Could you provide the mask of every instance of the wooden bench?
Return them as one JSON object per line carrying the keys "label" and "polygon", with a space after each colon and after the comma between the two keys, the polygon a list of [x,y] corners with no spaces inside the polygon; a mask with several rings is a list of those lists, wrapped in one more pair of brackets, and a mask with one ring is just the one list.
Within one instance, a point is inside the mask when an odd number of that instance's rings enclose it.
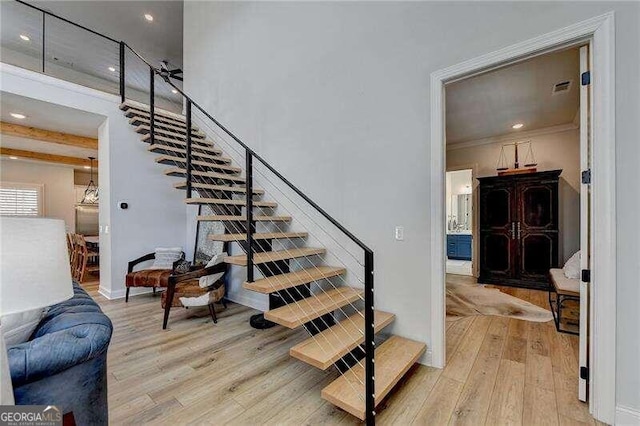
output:
{"label": "wooden bench", "polygon": [[[579,307],[580,295],[580,283],[579,279],[566,278],[562,269],[550,269],[549,274],[549,280],[551,285],[549,291],[549,303],[556,327],[557,331],[575,335],[579,334],[579,316],[576,322],[563,317],[563,313],[566,309],[566,302],[571,301],[576,302]],[[563,325],[569,325],[574,327],[570,328],[564,328]]]}

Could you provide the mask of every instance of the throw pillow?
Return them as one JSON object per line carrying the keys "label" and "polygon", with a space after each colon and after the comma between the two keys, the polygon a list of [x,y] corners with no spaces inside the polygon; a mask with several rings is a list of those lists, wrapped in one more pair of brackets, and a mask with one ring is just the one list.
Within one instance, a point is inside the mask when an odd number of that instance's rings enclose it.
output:
{"label": "throw pillow", "polygon": [[564,264],[563,271],[565,276],[570,279],[580,279],[580,251],[578,251]]}
{"label": "throw pillow", "polygon": [[[217,282],[224,274],[224,272],[219,272],[221,273],[217,273],[210,275],[201,277],[199,280],[199,286],[202,288],[207,288],[211,286]],[[222,263],[227,255],[227,253],[223,252],[212,257],[205,267],[211,267],[216,265]]]}
{"label": "throw pillow", "polygon": [[179,261],[175,268],[175,272],[178,274],[182,274],[190,272],[191,264],[189,261],[183,259]]}
{"label": "throw pillow", "polygon": [[1,316],[2,332],[6,345],[9,346],[27,342],[43,317],[45,310],[41,309],[35,309],[29,311]]}
{"label": "throw pillow", "polygon": [[182,257],[182,247],[174,247],[170,248],[155,248],[155,258],[153,264],[149,269],[172,269],[174,262],[178,260]]}

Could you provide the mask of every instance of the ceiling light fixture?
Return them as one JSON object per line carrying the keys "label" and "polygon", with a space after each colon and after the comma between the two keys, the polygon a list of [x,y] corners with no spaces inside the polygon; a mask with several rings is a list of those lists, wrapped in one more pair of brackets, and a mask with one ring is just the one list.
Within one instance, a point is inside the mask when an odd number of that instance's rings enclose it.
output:
{"label": "ceiling light fixture", "polygon": [[11,116],[17,119],[25,119],[26,117],[26,115],[19,113],[12,113],[14,112],[10,113]]}
{"label": "ceiling light fixture", "polygon": [[91,166],[88,166],[86,165],[82,167],[85,169],[91,169]]}
{"label": "ceiling light fixture", "polygon": [[523,123],[517,123],[512,126],[513,129],[519,129],[525,126],[524,125]]}
{"label": "ceiling light fixture", "polygon": [[99,191],[93,180],[93,162],[95,159],[95,157],[88,157],[90,161],[90,169],[91,171],[89,184],[88,184],[86,189],[85,189],[83,198],[80,204],[97,204],[99,201]]}
{"label": "ceiling light fixture", "polygon": [[170,91],[174,94],[177,94],[179,92],[175,89],[173,89]]}
{"label": "ceiling light fixture", "polygon": [[144,17],[147,21],[152,22],[154,19],[152,15],[150,14],[145,14]]}
{"label": "ceiling light fixture", "polygon": [[116,68],[112,66],[108,67],[108,70],[112,72],[115,72],[116,70]]}
{"label": "ceiling light fixture", "polygon": [[30,37],[26,36],[28,35],[20,34],[19,37],[24,41],[30,41]]}
{"label": "ceiling light fixture", "polygon": [[17,160],[19,158],[15,156],[10,156],[9,158],[13,160]]}

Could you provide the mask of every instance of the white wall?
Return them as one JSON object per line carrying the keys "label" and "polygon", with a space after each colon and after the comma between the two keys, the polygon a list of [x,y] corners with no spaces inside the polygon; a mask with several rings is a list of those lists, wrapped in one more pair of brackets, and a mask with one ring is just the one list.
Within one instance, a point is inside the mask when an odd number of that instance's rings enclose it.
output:
{"label": "white wall", "polygon": [[[543,5],[535,2],[185,2],[184,61],[186,91],[290,179],[375,250],[376,307],[397,313],[393,332],[430,343],[429,280],[429,204],[430,76],[432,72],[613,10],[616,14],[616,133],[618,225],[618,291],[617,404],[640,410],[640,320],[639,305],[640,232],[636,215],[640,211],[639,133],[639,4],[606,2],[550,2]],[[405,226],[405,242],[395,242],[392,231],[397,224]]]}
{"label": "white wall", "polygon": [[[560,220],[559,261],[561,265],[580,248],[580,149],[579,130],[566,125],[564,130],[559,131],[555,128],[524,133],[517,137],[501,137],[491,138],[465,143],[463,147],[449,147],[446,154],[447,168],[452,168],[472,164],[476,164],[478,177],[493,176],[497,174],[496,167],[502,145],[517,140],[531,140],[533,150],[538,166],[538,171],[562,169],[559,187],[559,208]],[[505,152],[509,161],[513,162],[513,150]],[[520,154],[523,159],[527,149],[525,146],[525,151]],[[474,188],[478,187],[475,181]]]}
{"label": "white wall", "polygon": [[[99,146],[98,150],[100,201],[99,219],[102,230],[100,237],[101,265],[100,292],[108,298],[122,297],[124,293],[124,278],[126,274],[128,261],[152,251],[157,246],[185,246],[185,225],[186,217],[182,194],[173,188],[173,181],[162,173],[162,168],[155,163],[154,158],[119,108],[119,97],[5,64],[0,64],[1,90],[12,93],[101,115],[105,119],[98,131]],[[127,201],[130,207],[126,211],[118,209],[117,204],[121,199]]]}
{"label": "white wall", "polygon": [[60,219],[64,220],[68,232],[75,232],[75,205],[74,172],[72,167],[30,161],[14,160],[3,157],[0,161],[0,182],[40,184],[44,186],[44,217]]}

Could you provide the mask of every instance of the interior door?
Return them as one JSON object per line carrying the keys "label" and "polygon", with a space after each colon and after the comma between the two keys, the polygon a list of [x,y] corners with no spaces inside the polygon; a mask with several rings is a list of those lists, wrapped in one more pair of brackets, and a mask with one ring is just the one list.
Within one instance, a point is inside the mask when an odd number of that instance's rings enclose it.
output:
{"label": "interior door", "polygon": [[516,257],[514,253],[518,250],[515,246],[515,188],[512,183],[481,186],[480,196],[481,200],[480,223],[480,252],[482,257],[481,264],[480,278],[484,277],[501,278],[515,278]]}
{"label": "interior door", "polygon": [[[590,75],[587,79],[590,68],[590,54],[588,46],[582,46],[580,50],[580,158],[582,172],[588,171],[590,177],[591,160],[591,130],[592,92],[590,81]],[[579,386],[578,393],[580,401],[587,401],[589,390],[588,374],[589,368],[590,282],[580,281],[580,315],[579,338]],[[591,270],[591,197],[590,178],[587,184],[584,179],[581,185],[580,196],[580,247],[581,251],[580,262],[582,270]],[[590,279],[586,275],[582,279]]]}
{"label": "interior door", "polygon": [[556,181],[550,182],[543,181],[534,183],[526,182],[518,183],[516,187],[517,199],[519,204],[516,226],[516,236],[519,246],[519,279],[538,282],[546,284],[549,269],[557,267],[558,259],[557,247],[558,237],[557,231],[558,227],[558,186]]}

